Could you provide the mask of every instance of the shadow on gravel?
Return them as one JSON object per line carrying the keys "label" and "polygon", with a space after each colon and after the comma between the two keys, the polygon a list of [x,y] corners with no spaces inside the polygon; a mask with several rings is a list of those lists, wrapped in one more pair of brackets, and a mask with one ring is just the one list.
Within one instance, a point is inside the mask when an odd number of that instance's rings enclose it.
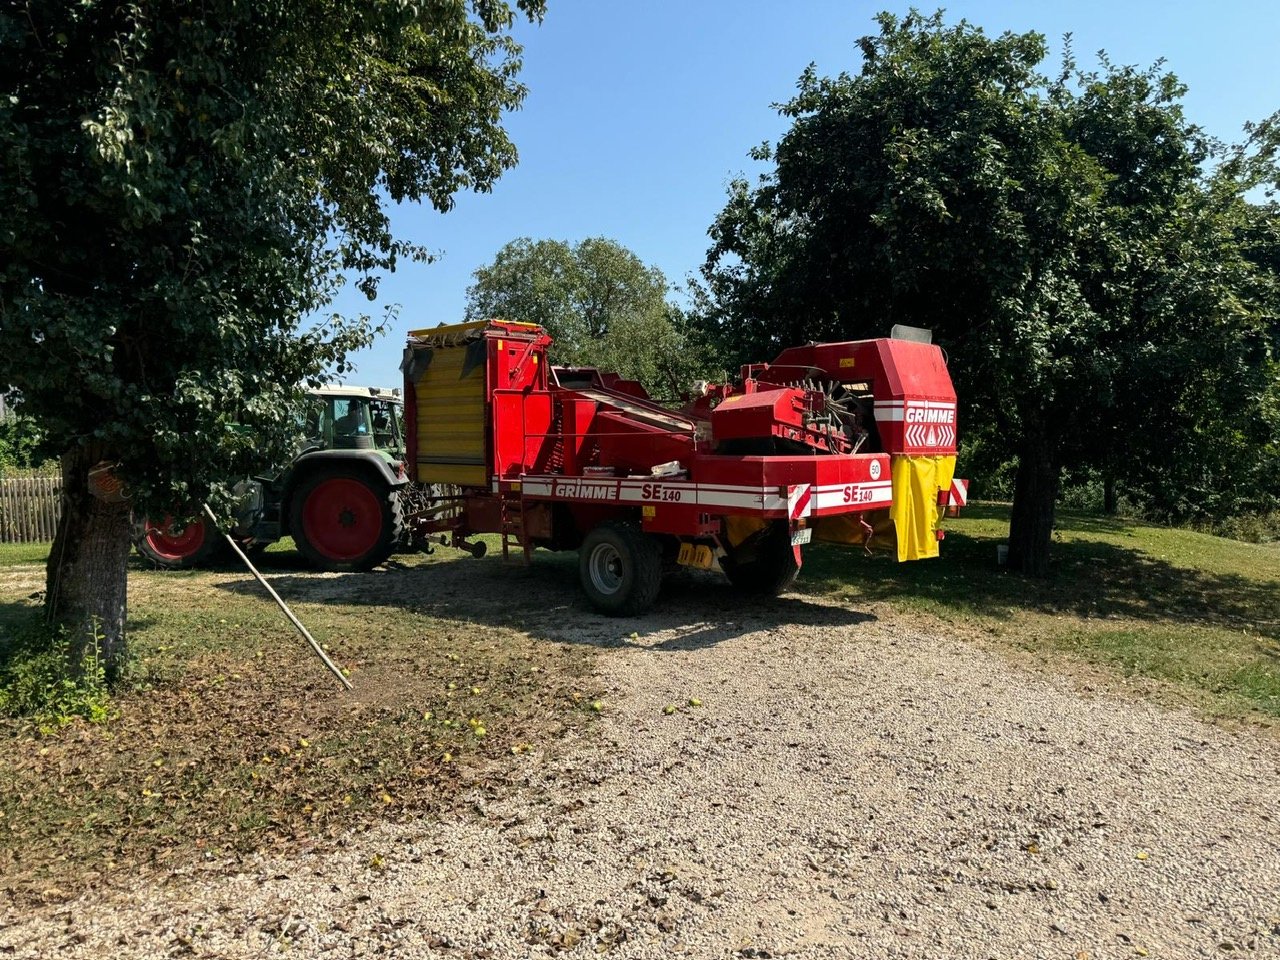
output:
{"label": "shadow on gravel", "polygon": [[[531,566],[490,558],[446,557],[442,550],[440,556],[422,564],[395,561],[370,572],[345,574],[296,574],[285,568],[262,567],[275,589],[290,603],[383,606],[399,606],[437,618],[522,630],[536,639],[606,648],[630,645],[631,635],[673,630],[676,635],[646,648],[671,651],[700,649],[783,624],[840,627],[875,621],[875,615],[794,595],[775,598],[752,598],[736,593],[720,574],[683,572],[666,583],[654,609],[638,617],[605,617],[590,607],[578,587],[576,554],[559,555],[539,552]],[[217,588],[240,594],[261,593],[261,587],[246,574],[217,584]]]}

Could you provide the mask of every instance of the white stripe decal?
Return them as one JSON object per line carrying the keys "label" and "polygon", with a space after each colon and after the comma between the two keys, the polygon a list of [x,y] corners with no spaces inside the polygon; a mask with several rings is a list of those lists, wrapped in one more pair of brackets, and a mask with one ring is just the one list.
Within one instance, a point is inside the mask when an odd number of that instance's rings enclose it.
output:
{"label": "white stripe decal", "polygon": [[820,511],[852,507],[860,509],[875,508],[889,505],[892,501],[892,490],[890,484],[857,483],[847,485],[816,488],[814,492],[814,510]]}
{"label": "white stripe decal", "polygon": [[887,400],[881,400],[875,401],[876,408],[885,407],[901,406],[905,404],[935,409],[953,409],[956,405],[956,401],[933,401],[910,398],[905,399]]}
{"label": "white stripe decal", "polygon": [[[892,501],[891,480],[883,480],[821,486],[800,484],[791,486],[788,496],[782,496],[774,486],[762,487],[718,485],[711,487],[685,481],[602,480],[598,478],[546,477],[531,478],[526,476],[521,479],[524,496],[545,498],[560,497],[578,501],[608,503],[687,505],[736,509],[745,511],[783,514],[793,519],[812,516],[814,512],[839,508],[866,508],[886,505]],[[644,498],[645,485],[659,486],[679,499],[668,499],[662,496]]]}

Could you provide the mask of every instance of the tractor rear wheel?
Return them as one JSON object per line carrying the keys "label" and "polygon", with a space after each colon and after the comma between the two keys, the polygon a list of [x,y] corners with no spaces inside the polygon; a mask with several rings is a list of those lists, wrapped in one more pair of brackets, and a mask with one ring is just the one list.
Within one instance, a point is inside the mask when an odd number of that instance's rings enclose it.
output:
{"label": "tractor rear wheel", "polygon": [[385,561],[399,543],[403,530],[403,514],[398,490],[358,466],[334,465],[314,472],[300,484],[293,494],[290,509],[290,531],[300,552],[313,566],[326,571],[365,571]]}
{"label": "tractor rear wheel", "polygon": [[644,533],[636,523],[624,521],[607,521],[588,532],[579,550],[579,570],[581,583],[591,603],[602,613],[612,616],[639,614],[650,608],[656,599],[662,582],[662,548],[657,539]]}
{"label": "tractor rear wheel", "polygon": [[721,560],[721,567],[733,586],[741,592],[764,596],[776,596],[790,587],[798,575],[799,567],[790,538],[789,525],[784,521],[773,521],[770,525],[742,542]]}
{"label": "tractor rear wheel", "polygon": [[225,542],[221,534],[201,516],[183,524],[177,522],[167,513],[159,522],[148,518],[135,526],[135,545],[140,555],[159,566],[172,569],[189,569],[214,560],[223,553]]}

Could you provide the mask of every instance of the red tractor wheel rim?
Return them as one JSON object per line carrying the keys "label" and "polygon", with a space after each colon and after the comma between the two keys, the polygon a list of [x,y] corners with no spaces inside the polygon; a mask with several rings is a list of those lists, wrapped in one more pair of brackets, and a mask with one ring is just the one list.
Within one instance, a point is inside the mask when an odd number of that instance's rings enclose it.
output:
{"label": "red tractor wheel rim", "polygon": [[162,523],[157,524],[148,518],[145,525],[145,539],[150,549],[158,556],[166,560],[175,561],[183,560],[197,553],[205,543],[206,531],[203,519],[193,520],[179,529],[171,515],[166,515]]}
{"label": "red tractor wheel rim", "polygon": [[382,536],[382,506],[377,496],[366,484],[350,478],[333,478],[321,482],[307,497],[302,510],[303,533],[314,549],[331,560],[344,561],[357,559],[374,549]]}

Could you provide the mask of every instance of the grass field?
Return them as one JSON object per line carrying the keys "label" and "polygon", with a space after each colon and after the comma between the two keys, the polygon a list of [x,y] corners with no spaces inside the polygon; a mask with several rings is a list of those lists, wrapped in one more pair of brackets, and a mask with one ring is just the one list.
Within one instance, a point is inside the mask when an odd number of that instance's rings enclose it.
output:
{"label": "grass field", "polygon": [[11,565],[44,563],[47,558],[50,545],[45,543],[39,544],[24,544],[2,543],[0,547],[0,567]]}
{"label": "grass field", "polygon": [[[0,720],[0,764],[8,780],[0,798],[0,874],[13,896],[58,898],[143,865],[165,870],[195,858],[217,869],[258,848],[336,843],[347,830],[391,816],[429,813],[456,803],[460,787],[500,784],[592,714],[596,645],[564,641],[566,623],[607,645],[620,626],[589,611],[578,592],[572,556],[541,555],[530,572],[453,553],[403,558],[368,574],[331,575],[308,573],[286,541],[264,555],[261,565],[357,686],[353,694],[342,693],[247,574],[237,569],[183,572],[131,569],[129,623],[133,659],[127,687],[111,700],[111,719],[100,725],[76,722],[47,737],[23,719]],[[1036,582],[1002,571],[994,559],[1007,527],[1007,508],[980,504],[950,522],[941,560],[902,565],[852,549],[814,545],[796,589],[989,645],[1027,666],[1193,706],[1209,716],[1280,727],[1280,548],[1240,543],[1182,530],[1068,514],[1060,516],[1052,578]],[[0,545],[0,655],[21,625],[37,615],[46,547]],[[678,599],[696,616],[701,608],[696,591]]]}

